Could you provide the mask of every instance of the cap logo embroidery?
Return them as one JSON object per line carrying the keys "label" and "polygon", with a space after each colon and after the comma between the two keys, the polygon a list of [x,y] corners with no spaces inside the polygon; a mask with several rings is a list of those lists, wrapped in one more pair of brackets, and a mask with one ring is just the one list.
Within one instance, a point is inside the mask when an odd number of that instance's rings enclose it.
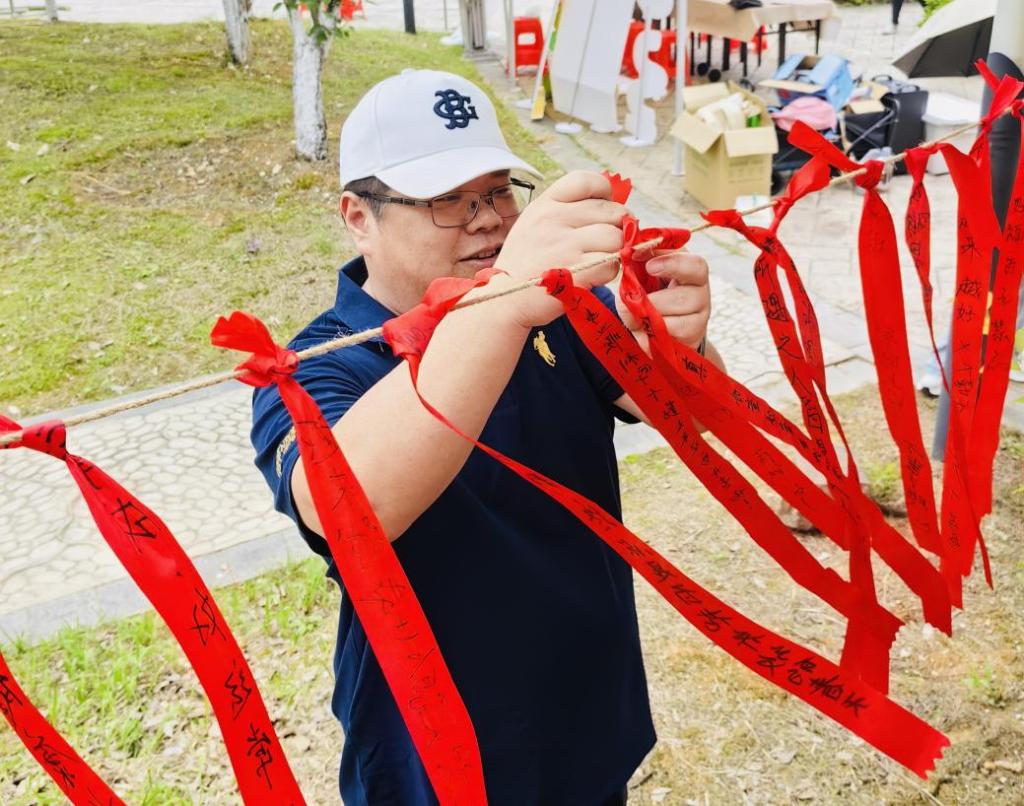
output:
{"label": "cap logo embroidery", "polygon": [[447,89],[434,92],[440,99],[433,107],[434,113],[447,120],[446,128],[452,130],[459,128],[466,128],[472,119],[479,119],[474,106],[470,104],[470,97],[462,95],[455,89]]}

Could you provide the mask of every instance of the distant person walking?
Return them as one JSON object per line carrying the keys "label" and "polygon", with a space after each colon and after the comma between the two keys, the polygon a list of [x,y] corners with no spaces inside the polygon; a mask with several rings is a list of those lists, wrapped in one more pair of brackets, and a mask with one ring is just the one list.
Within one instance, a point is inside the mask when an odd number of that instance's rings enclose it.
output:
{"label": "distant person walking", "polygon": [[892,22],[894,29],[898,26],[899,18],[904,0],[891,0]]}

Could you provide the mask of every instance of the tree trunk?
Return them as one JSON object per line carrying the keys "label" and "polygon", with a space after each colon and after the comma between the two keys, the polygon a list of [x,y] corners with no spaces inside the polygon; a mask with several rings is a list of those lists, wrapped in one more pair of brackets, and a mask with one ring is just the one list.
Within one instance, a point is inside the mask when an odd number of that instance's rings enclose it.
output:
{"label": "tree trunk", "polygon": [[230,57],[235,64],[246,64],[248,60],[249,44],[250,44],[248,19],[251,6],[251,0],[223,0],[227,41]]}
{"label": "tree trunk", "polygon": [[[299,156],[308,160],[324,160],[327,155],[327,132],[322,93],[322,72],[330,42],[330,36],[320,43],[307,31],[299,10],[288,9],[289,20],[293,37],[293,104],[296,152]],[[333,31],[334,23],[331,15],[321,14],[321,24]]]}
{"label": "tree trunk", "polygon": [[58,15],[57,0],[46,0],[45,6],[47,18],[52,22],[58,21]]}

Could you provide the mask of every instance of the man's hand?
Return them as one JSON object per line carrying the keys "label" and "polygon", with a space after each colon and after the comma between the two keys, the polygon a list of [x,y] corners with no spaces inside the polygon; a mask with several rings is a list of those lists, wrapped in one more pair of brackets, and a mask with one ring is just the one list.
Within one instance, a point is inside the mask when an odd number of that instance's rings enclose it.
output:
{"label": "man's hand", "polygon": [[[668,281],[667,286],[661,290],[649,294],[650,301],[663,317],[669,334],[684,344],[696,349],[705,337],[711,310],[708,263],[697,255],[681,252],[660,253],[656,249],[655,256],[646,263],[647,271],[651,276]],[[616,297],[617,308],[620,316],[644,350],[649,351],[647,334],[643,330],[641,323],[628,311],[620,299]]]}
{"label": "man's hand", "polygon": [[[575,171],[562,177],[526,208],[512,227],[496,260],[496,267],[508,272],[514,283],[537,276],[551,268],[566,268],[595,258],[600,253],[616,253],[622,248],[623,239],[621,222],[627,208],[610,200],[611,188],[607,178],[595,172]],[[540,287],[512,295],[509,300],[515,307],[515,320],[525,327],[547,324],[562,313],[562,305]],[[617,266],[610,261],[600,267],[575,275],[576,284],[587,288],[609,282],[616,276]]]}

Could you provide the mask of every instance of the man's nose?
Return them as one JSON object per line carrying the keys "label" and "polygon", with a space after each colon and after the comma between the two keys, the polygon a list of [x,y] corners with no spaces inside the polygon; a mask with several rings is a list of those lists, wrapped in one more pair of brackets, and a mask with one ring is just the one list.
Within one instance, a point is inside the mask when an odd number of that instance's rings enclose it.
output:
{"label": "man's nose", "polygon": [[503,220],[501,216],[497,214],[494,208],[492,199],[482,200],[474,218],[467,226],[467,230],[471,232],[482,230],[494,229],[502,225]]}

